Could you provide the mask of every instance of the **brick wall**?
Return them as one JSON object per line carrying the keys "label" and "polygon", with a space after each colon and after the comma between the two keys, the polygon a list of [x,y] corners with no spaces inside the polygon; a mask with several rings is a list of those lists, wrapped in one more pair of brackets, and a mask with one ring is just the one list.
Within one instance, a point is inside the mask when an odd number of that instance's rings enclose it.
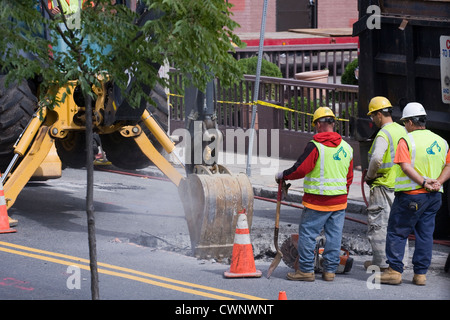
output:
{"label": "brick wall", "polygon": [[[234,14],[231,18],[240,24],[240,28],[235,29],[235,33],[244,32],[260,32],[262,15],[263,11],[264,0],[229,0],[227,1],[235,6],[231,9]],[[266,19],[265,32],[275,32],[276,30],[275,20],[276,4],[276,0],[269,0],[268,5]]]}
{"label": "brick wall", "polygon": [[338,28],[351,27],[353,23],[357,21],[358,17],[358,13],[357,0],[318,0],[318,28],[331,28],[335,27]]}
{"label": "brick wall", "polygon": [[[318,28],[351,27],[358,17],[357,4],[357,0],[315,0],[318,4]],[[261,22],[264,0],[229,0],[227,1],[235,6],[232,9],[233,14],[232,19],[240,24],[240,28],[235,29],[235,33],[246,32],[259,32],[261,27]],[[281,0],[269,0],[268,5],[265,30],[267,32],[276,32],[276,2]]]}

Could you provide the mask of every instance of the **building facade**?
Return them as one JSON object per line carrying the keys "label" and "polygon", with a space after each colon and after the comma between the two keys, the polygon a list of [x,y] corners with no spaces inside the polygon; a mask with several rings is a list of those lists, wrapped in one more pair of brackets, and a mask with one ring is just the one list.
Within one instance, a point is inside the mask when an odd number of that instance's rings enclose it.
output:
{"label": "building facade", "polygon": [[[287,29],[318,28],[350,28],[358,18],[357,0],[342,0],[338,1],[332,0],[269,0],[268,5],[266,19],[265,32],[289,31]],[[227,1],[235,6],[232,9],[234,20],[239,23],[240,28],[236,29],[236,33],[259,32],[261,27],[261,21],[263,10],[264,0],[229,0]]]}

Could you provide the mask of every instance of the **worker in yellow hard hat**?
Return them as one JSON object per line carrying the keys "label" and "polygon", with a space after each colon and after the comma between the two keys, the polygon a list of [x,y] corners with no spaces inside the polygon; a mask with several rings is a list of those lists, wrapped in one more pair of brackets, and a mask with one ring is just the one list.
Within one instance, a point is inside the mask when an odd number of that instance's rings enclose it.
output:
{"label": "worker in yellow hard hat", "polygon": [[368,110],[369,110],[367,114],[369,116],[376,111],[384,109],[392,108],[392,104],[390,102],[386,97],[381,96],[377,96],[373,98],[372,98],[369,104]]}
{"label": "worker in yellow hard hat", "polygon": [[[376,266],[383,272],[388,266],[386,262],[386,232],[389,216],[394,198],[395,172],[393,160],[397,149],[397,141],[407,133],[406,129],[398,123],[394,122],[391,115],[392,111],[392,106],[390,102],[386,97],[377,96],[371,99],[368,107],[369,111],[368,114],[376,126],[380,128],[373,142],[368,155],[369,160],[367,173],[365,177],[365,181],[370,187],[370,193],[367,210],[368,222],[368,227],[367,236],[372,248],[372,260],[365,261],[364,266],[366,269],[371,265]],[[405,265],[408,258],[408,254],[406,254],[404,260]]]}
{"label": "worker in yellow hard hat", "polygon": [[291,280],[304,281],[315,281],[314,266],[314,251],[316,244],[316,239],[324,228],[327,242],[323,255],[323,270],[322,277],[327,281],[333,281],[340,261],[340,252],[342,235],[348,191],[353,179],[353,150],[349,144],[342,139],[341,135],[334,131],[336,117],[329,107],[320,107],[313,113],[313,124],[317,132],[306,146],[303,153],[292,167],[278,173],[275,178],[279,184],[281,180],[292,180],[304,178],[304,194],[302,201],[304,208],[301,220],[299,224],[299,238],[298,242],[299,262],[299,268],[296,272],[288,273],[287,278]]}
{"label": "worker in yellow hard hat", "polygon": [[314,112],[313,117],[312,125],[315,126],[316,122],[318,121],[322,122],[327,121],[330,123],[334,123],[336,120],[336,118],[334,114],[330,108],[326,107],[320,107]]}

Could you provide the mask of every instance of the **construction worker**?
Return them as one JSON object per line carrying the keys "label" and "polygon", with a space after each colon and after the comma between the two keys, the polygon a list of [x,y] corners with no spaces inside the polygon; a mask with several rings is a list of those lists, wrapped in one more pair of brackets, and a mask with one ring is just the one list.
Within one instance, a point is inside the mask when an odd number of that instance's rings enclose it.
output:
{"label": "construction worker", "polygon": [[[77,0],[71,0],[73,1],[67,0],[61,0],[59,1],[65,15],[68,15],[76,13],[79,9],[79,1]],[[61,12],[59,7],[58,0],[48,0],[48,8],[49,8],[52,15],[56,15],[60,13]]]}
{"label": "construction worker", "polygon": [[[371,265],[378,266],[382,272],[387,269],[385,249],[386,245],[386,231],[391,207],[394,200],[395,174],[393,162],[399,139],[408,133],[405,128],[392,120],[392,106],[389,100],[384,97],[378,96],[371,99],[368,109],[369,109],[368,115],[372,118],[373,123],[380,128],[369,151],[369,161],[367,173],[365,177],[365,181],[370,187],[370,191],[369,202],[367,210],[368,227],[367,236],[372,248],[373,255],[371,260],[365,261],[364,266],[366,269]],[[404,264],[408,259],[408,251],[405,251]],[[408,242],[406,246],[408,249]]]}
{"label": "construction worker", "polygon": [[444,139],[425,128],[426,122],[426,111],[420,103],[413,102],[407,104],[403,110],[401,121],[403,121],[408,134],[399,140],[398,146],[394,161],[396,164],[395,197],[391,210],[387,228],[386,249],[387,262],[390,267],[379,276],[381,283],[392,284],[400,284],[402,280],[403,265],[402,261],[407,237],[414,231],[415,237],[415,248],[412,260],[414,274],[413,283],[417,285],[426,285],[426,273],[431,262],[435,216],[441,206],[442,200],[441,194],[443,190],[442,185],[450,176],[450,156],[448,144]]}
{"label": "construction worker", "polygon": [[[81,0],[48,0],[48,7],[50,11],[51,15],[55,17],[61,14],[61,8],[64,15],[66,22],[59,23],[59,27],[63,33],[64,32],[67,31],[67,27],[71,28],[76,27],[77,19],[77,13],[79,18],[80,11],[81,7]],[[68,45],[60,35],[56,35],[57,39],[57,45],[54,49],[54,51],[61,52],[68,52]]]}
{"label": "construction worker", "polygon": [[304,195],[302,201],[304,208],[299,225],[298,251],[299,255],[299,270],[287,274],[288,280],[315,281],[314,266],[314,251],[316,244],[316,240],[323,228],[326,239],[323,255],[323,279],[327,281],[333,281],[340,262],[341,241],[347,203],[347,194],[353,179],[353,149],[338,133],[334,132],[336,118],[333,112],[327,107],[320,107],[313,113],[313,124],[317,131],[312,140],[307,144],[303,153],[292,167],[276,174],[276,180],[292,180],[304,178]]}

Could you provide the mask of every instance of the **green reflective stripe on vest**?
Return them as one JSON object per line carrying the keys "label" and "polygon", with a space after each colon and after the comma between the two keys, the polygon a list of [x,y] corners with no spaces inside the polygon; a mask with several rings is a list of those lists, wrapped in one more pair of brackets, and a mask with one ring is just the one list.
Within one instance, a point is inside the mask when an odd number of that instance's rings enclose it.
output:
{"label": "green reflective stripe on vest", "polygon": [[[376,171],[379,176],[372,184],[372,186],[384,186],[388,188],[393,189],[395,185],[395,172],[393,168],[395,165],[393,161],[395,157],[396,152],[399,139],[407,134],[407,132],[405,128],[397,123],[393,122],[383,126],[379,131],[374,141],[380,137],[384,138],[388,143],[388,148],[383,157],[381,167]],[[375,141],[371,147],[369,151],[369,162],[372,154],[372,149],[375,143]]]}
{"label": "green reflective stripe on vest", "polygon": [[[445,165],[446,157],[449,148],[447,142],[439,136],[428,130],[415,130],[404,137],[408,145],[410,152],[411,164],[420,175],[426,179],[435,179],[439,177]],[[395,181],[395,191],[409,191],[422,188],[422,186],[412,181],[401,169],[399,165],[396,171],[397,177]],[[442,186],[439,192],[443,192]]]}
{"label": "green reflective stripe on vest", "polygon": [[315,144],[319,152],[319,156],[314,169],[304,177],[304,191],[311,194],[330,195],[338,195],[347,193],[347,179],[348,169],[353,156],[353,150],[343,139],[338,147],[328,147],[313,140],[312,142]]}

